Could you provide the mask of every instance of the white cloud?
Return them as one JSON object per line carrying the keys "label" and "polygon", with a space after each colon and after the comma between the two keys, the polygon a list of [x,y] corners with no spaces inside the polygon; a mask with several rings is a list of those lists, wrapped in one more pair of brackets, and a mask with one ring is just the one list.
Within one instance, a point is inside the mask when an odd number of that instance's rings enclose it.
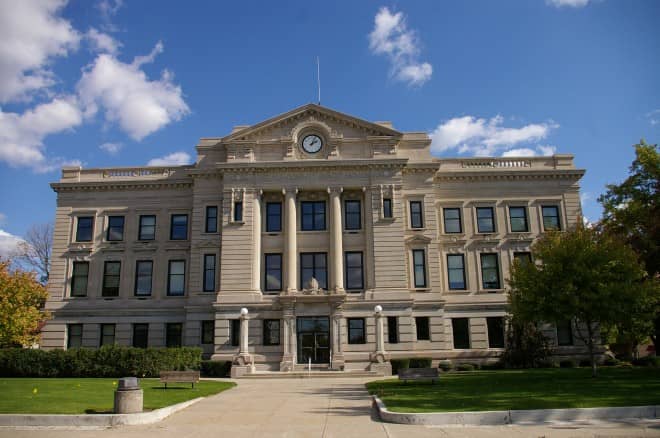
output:
{"label": "white cloud", "polygon": [[100,145],[99,148],[104,151],[111,155],[117,155],[119,152],[123,147],[123,143],[117,142],[115,143],[107,142]]}
{"label": "white cloud", "polygon": [[190,112],[183,98],[181,88],[172,82],[173,78],[170,72],[164,70],[159,80],[150,80],[140,68],[143,64],[152,62],[157,54],[163,51],[160,41],[148,56],[136,56],[131,64],[123,63],[110,54],[101,54],[89,65],[84,70],[83,75],[76,87],[85,108],[85,114],[89,116],[94,115],[99,108],[103,109],[106,121],[118,123],[121,129],[134,139],[139,140],[156,131],[173,121],[177,121]]}
{"label": "white cloud", "polygon": [[[470,154],[480,156],[491,156],[500,150],[512,147],[522,143],[527,143],[544,139],[551,129],[558,127],[556,123],[541,123],[529,124],[518,128],[502,127],[504,119],[499,115],[488,120],[471,116],[464,116],[451,119],[442,123],[430,134],[432,139],[432,152],[438,154],[455,149],[461,154]],[[549,151],[549,147],[539,147],[539,152],[544,155]],[[528,153],[526,150],[521,153]]]}
{"label": "white cloud", "polygon": [[0,212],[0,226],[4,225],[5,224],[7,219],[7,215],[3,213]]}
{"label": "white cloud", "polygon": [[84,35],[89,41],[92,47],[95,52],[108,53],[112,55],[116,55],[119,51],[119,49],[122,45],[121,43],[113,38],[109,35],[105,33],[101,32],[94,28],[90,28],[90,30]]}
{"label": "white cloud", "polygon": [[76,103],[75,98],[69,96],[54,99],[50,102],[41,104],[20,114],[0,111],[0,160],[14,167],[23,166],[30,167],[39,172],[45,172],[50,171],[63,164],[76,164],[71,162],[66,162],[61,158],[47,159],[44,153],[43,139],[48,135],[69,130],[82,123],[82,114]]}
{"label": "white cloud", "polygon": [[70,22],[58,16],[66,4],[66,0],[0,0],[0,102],[6,102],[27,99],[33,93],[51,86],[57,81],[48,65],[53,58],[66,55],[77,48],[81,35],[71,26]]}
{"label": "white cloud", "polygon": [[20,238],[5,231],[0,228],[0,257],[8,257],[14,255],[18,249],[18,245],[24,241]]}
{"label": "white cloud", "polygon": [[123,6],[123,0],[101,0],[96,4],[96,8],[99,10],[103,24],[102,23],[102,28],[107,31],[114,32],[118,30],[112,21],[114,17]]}
{"label": "white cloud", "polygon": [[547,4],[560,8],[561,7],[570,7],[577,8],[586,6],[591,0],[546,0]]}
{"label": "white cloud", "polygon": [[529,148],[518,148],[507,150],[502,153],[502,157],[522,157],[545,156],[549,156],[553,155],[556,151],[556,147],[552,146],[548,146],[538,145],[535,149]]}
{"label": "white cloud", "polygon": [[374,54],[387,56],[391,64],[391,73],[393,77],[412,86],[421,86],[432,77],[432,65],[426,62],[419,62],[420,44],[416,31],[408,29],[405,16],[402,12],[393,13],[386,7],[382,7],[375,16],[374,28],[369,35],[370,48]]}
{"label": "white cloud", "polygon": [[537,149],[540,153],[540,155],[546,156],[550,156],[555,154],[557,149],[555,146],[547,145],[540,145],[536,147],[538,148]]}
{"label": "white cloud", "polygon": [[191,156],[185,152],[175,152],[173,153],[162,157],[151,159],[147,164],[147,166],[164,166],[185,165],[190,164],[191,160]]}
{"label": "white cloud", "polygon": [[647,113],[646,116],[649,121],[650,124],[654,126],[660,124],[660,109],[656,109]]}

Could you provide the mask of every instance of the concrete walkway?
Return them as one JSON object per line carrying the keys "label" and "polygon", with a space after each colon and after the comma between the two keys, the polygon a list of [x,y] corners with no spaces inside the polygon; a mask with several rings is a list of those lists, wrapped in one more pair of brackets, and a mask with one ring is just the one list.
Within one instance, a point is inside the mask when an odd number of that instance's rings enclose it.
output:
{"label": "concrete walkway", "polygon": [[600,423],[593,425],[509,426],[474,427],[440,427],[399,425],[383,423],[373,416],[370,399],[364,387],[366,379],[356,378],[346,379],[313,378],[307,379],[238,380],[238,387],[207,399],[156,424],[145,426],[126,426],[110,429],[97,430],[23,429],[0,428],[0,437],[25,438],[47,437],[62,438],[88,437],[165,438],[210,437],[383,437],[497,437],[643,437],[660,436],[660,422]]}

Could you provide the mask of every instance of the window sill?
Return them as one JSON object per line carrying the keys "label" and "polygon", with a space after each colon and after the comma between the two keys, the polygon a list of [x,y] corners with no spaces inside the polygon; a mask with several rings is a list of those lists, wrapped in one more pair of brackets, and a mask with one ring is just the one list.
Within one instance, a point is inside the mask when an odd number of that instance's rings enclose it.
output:
{"label": "window sill", "polygon": [[210,235],[208,236],[220,235],[220,233],[219,231],[213,232],[206,232],[207,231],[199,233],[203,236]]}
{"label": "window sill", "polygon": [[410,291],[415,292],[430,292],[431,290],[431,288],[430,287],[427,287],[423,288],[411,288]]}
{"label": "window sill", "polygon": [[162,298],[168,299],[173,298],[184,298],[187,296],[184,294],[182,295],[166,295]]}
{"label": "window sill", "polygon": [[233,225],[243,225],[245,222],[243,220],[237,221],[233,220],[228,222],[230,223],[228,224]]}

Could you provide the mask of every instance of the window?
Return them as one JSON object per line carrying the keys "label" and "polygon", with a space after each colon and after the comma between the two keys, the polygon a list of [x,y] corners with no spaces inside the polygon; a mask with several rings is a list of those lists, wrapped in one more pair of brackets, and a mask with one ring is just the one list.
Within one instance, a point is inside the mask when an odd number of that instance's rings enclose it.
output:
{"label": "window", "polygon": [[498,258],[497,254],[481,254],[482,281],[484,289],[500,289],[500,284]]}
{"label": "window", "polygon": [[100,346],[109,345],[113,345],[115,341],[115,324],[101,324],[100,328],[101,330],[100,342]]}
{"label": "window", "polygon": [[468,318],[452,318],[453,339],[454,349],[470,349],[469,323]]}
{"label": "window", "polygon": [[365,329],[365,322],[364,318],[347,318],[348,330],[348,344],[366,344]]}
{"label": "window", "polygon": [[326,228],[325,201],[305,201],[300,203],[302,212],[301,217],[301,230],[304,231],[325,230]]}
{"label": "window", "polygon": [[557,342],[559,346],[572,346],[574,343],[572,329],[572,325],[570,320],[564,320],[556,322],[557,338]]}
{"label": "window", "polygon": [[357,230],[361,229],[361,202],[358,200],[346,200],[344,205],[345,215],[345,230]]}
{"label": "window", "polygon": [[180,296],[184,295],[185,291],[185,260],[169,260],[168,280],[168,284],[167,295],[172,296]]}
{"label": "window", "polygon": [[204,266],[203,289],[204,292],[215,292],[215,283],[216,261],[216,254],[204,254]]}
{"label": "window", "polygon": [[410,201],[409,206],[410,204],[410,224],[411,228],[423,228],[422,201]]}
{"label": "window", "polygon": [[308,283],[313,276],[318,282],[320,288],[327,289],[327,258],[326,253],[300,253],[301,267],[301,290],[307,287]]}
{"label": "window", "polygon": [[91,216],[77,217],[76,242],[88,242],[92,241],[93,235],[93,225],[94,217]]}
{"label": "window", "polygon": [[135,288],[134,292],[135,296],[147,296],[151,295],[152,289],[152,283],[153,261],[147,261],[143,260],[136,262],[136,267]]}
{"label": "window", "polygon": [[242,322],[238,319],[232,319],[234,320],[229,320],[231,321],[231,325],[230,340],[232,346],[239,346],[240,342],[240,322]]}
{"label": "window", "polygon": [[386,218],[391,218],[393,217],[392,206],[392,199],[390,198],[384,198],[383,201],[383,217]]}
{"label": "window", "polygon": [[477,228],[479,233],[491,233],[495,232],[494,211],[492,207],[476,207],[477,217]]}
{"label": "window", "polygon": [[241,201],[237,201],[235,202],[234,203],[234,219],[233,217],[234,222],[242,222],[243,220],[243,202]]}
{"label": "window", "polygon": [[182,323],[166,323],[166,347],[171,348],[182,347]]}
{"label": "window", "polygon": [[543,206],[542,209],[543,222],[543,226],[544,230],[549,231],[556,231],[561,230],[560,218],[559,213],[559,208],[556,206]]}
{"label": "window", "polygon": [[268,202],[266,205],[266,232],[281,232],[282,222],[282,204],[279,202]]}
{"label": "window", "polygon": [[102,296],[107,297],[119,296],[120,275],[121,267],[121,262],[117,261],[106,261],[104,264],[104,271],[102,291]]}
{"label": "window", "polygon": [[71,290],[70,295],[73,297],[83,297],[87,295],[87,290],[89,270],[89,262],[73,262],[73,268],[71,282]]}
{"label": "window", "polygon": [[528,232],[527,209],[526,207],[509,207],[509,212],[510,224],[511,232]]}
{"label": "window", "polygon": [[360,290],[364,288],[363,277],[363,256],[362,252],[345,252],[345,286],[347,290]]}
{"label": "window", "polygon": [[218,226],[217,220],[218,210],[217,206],[206,206],[206,210],[205,233],[216,233],[218,229],[217,224]]}
{"label": "window", "polygon": [[531,254],[530,252],[514,252],[513,256],[514,258],[514,262],[517,261],[519,262],[521,266],[523,266],[532,263],[532,259]]}
{"label": "window", "polygon": [[78,348],[82,347],[82,342],[83,324],[67,324],[67,349]]}
{"label": "window", "polygon": [[133,338],[132,343],[133,347],[140,348],[148,348],[148,338],[149,324],[145,323],[137,323],[133,325]]}
{"label": "window", "polygon": [[417,288],[426,288],[426,273],[425,258],[425,254],[424,250],[420,249],[412,249],[413,261],[414,287]]}
{"label": "window", "polygon": [[279,254],[265,254],[265,291],[282,291],[282,255],[278,253]]}
{"label": "window", "polygon": [[201,344],[214,344],[214,338],[215,320],[206,320],[201,322]]}
{"label": "window", "polygon": [[171,216],[170,240],[187,240],[188,222],[188,214],[175,214]]}
{"label": "window", "polygon": [[398,331],[398,321],[397,317],[393,316],[387,317],[388,335],[388,343],[394,344],[399,342]]}
{"label": "window", "polygon": [[139,225],[138,240],[155,240],[156,219],[156,215],[141,215],[139,218]]}
{"label": "window", "polygon": [[108,216],[108,226],[106,240],[109,241],[123,241],[124,225],[124,216]]}
{"label": "window", "polygon": [[466,290],[466,280],[463,254],[448,254],[447,257],[448,283],[450,290]]}
{"label": "window", "polygon": [[504,337],[504,317],[487,317],[487,324],[489,348],[504,348],[505,344]]}
{"label": "window", "polygon": [[264,319],[263,322],[263,345],[268,346],[276,345],[280,345],[280,320],[274,319]]}
{"label": "window", "polygon": [[461,214],[460,208],[443,208],[444,232],[448,234],[451,233],[462,233]]}
{"label": "window", "polygon": [[428,317],[415,317],[416,328],[416,332],[417,340],[430,340],[429,319]]}

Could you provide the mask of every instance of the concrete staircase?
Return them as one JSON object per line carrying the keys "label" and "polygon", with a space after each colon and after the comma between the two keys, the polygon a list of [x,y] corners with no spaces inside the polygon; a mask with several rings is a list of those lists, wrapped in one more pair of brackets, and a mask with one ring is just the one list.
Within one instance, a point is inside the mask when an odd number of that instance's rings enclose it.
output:
{"label": "concrete staircase", "polygon": [[242,379],[267,379],[318,378],[374,378],[383,377],[383,374],[373,371],[363,371],[359,370],[347,371],[341,371],[312,369],[311,371],[304,371],[298,370],[290,372],[270,371],[262,371],[250,374],[246,374],[240,377]]}

